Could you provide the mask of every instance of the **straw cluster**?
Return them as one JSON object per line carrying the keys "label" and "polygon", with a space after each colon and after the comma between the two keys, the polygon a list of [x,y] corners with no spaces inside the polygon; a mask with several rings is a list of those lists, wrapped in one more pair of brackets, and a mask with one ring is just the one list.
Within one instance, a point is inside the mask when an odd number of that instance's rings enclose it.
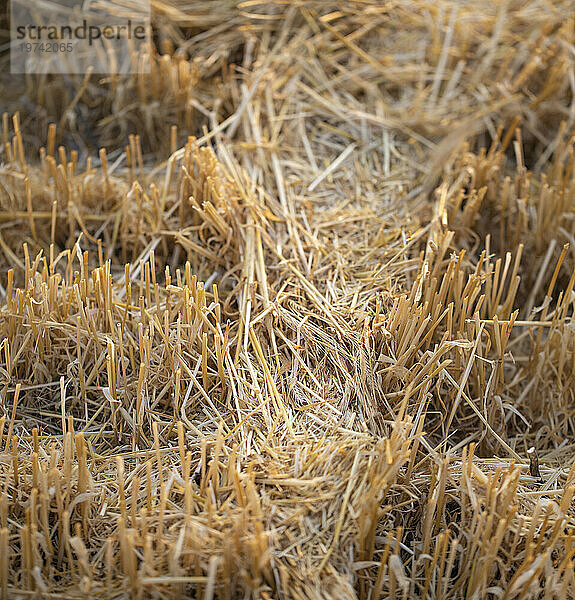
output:
{"label": "straw cluster", "polygon": [[155,52],[150,75],[14,78],[5,93],[0,182],[0,597],[348,599],[575,599],[575,224],[574,215],[575,29],[573,1],[483,2],[257,2],[153,1]]}

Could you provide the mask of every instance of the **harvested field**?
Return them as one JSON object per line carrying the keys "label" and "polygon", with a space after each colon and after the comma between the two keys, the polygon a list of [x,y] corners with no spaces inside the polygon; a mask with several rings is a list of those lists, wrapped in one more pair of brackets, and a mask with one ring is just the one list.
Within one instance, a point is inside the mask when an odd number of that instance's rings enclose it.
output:
{"label": "harvested field", "polygon": [[155,50],[149,75],[10,76],[5,51],[0,82],[3,115],[0,160],[0,598],[34,598],[171,599],[564,599],[575,598],[575,0],[456,0],[322,1],[152,0]]}

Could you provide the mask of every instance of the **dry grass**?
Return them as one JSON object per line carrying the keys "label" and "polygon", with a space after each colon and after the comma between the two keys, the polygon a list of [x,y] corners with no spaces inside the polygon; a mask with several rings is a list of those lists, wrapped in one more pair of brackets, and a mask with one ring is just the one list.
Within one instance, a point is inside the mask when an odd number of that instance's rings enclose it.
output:
{"label": "dry grass", "polygon": [[2,78],[4,102],[0,182],[0,598],[160,598],[575,599],[575,320],[575,127],[575,39],[574,2],[412,1],[268,2],[153,0],[157,50],[149,75],[124,78]]}

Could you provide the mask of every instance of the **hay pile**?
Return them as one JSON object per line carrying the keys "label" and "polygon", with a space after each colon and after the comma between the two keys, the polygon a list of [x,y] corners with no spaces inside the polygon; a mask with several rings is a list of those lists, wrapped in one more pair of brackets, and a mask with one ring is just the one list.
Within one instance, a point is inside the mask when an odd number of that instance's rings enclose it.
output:
{"label": "hay pile", "polygon": [[310,599],[575,598],[575,319],[575,128],[575,4],[572,0],[438,1],[264,2],[153,0],[156,52],[149,77],[2,77],[3,118],[0,178],[0,597],[5,598],[217,598]]}

